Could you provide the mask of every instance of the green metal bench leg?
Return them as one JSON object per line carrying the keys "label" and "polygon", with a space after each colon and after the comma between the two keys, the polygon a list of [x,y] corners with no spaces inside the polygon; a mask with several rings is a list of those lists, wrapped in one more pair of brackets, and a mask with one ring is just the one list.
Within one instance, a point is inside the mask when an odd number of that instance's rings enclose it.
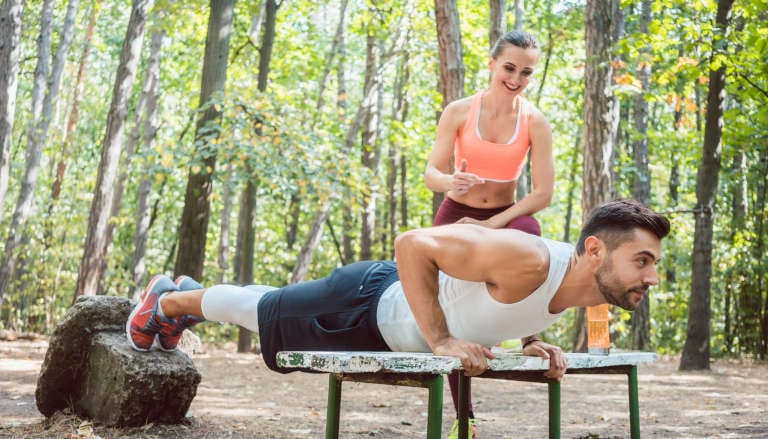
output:
{"label": "green metal bench leg", "polygon": [[469,437],[468,421],[469,413],[469,396],[471,391],[470,384],[470,378],[465,375],[461,369],[458,373],[458,434],[459,438],[465,438]]}
{"label": "green metal bench leg", "polygon": [[561,435],[560,429],[561,421],[561,412],[560,408],[561,404],[561,389],[560,382],[556,380],[548,380],[549,400],[549,439],[560,439]]}
{"label": "green metal bench leg", "polygon": [[640,439],[640,430],[639,407],[638,385],[637,370],[637,366],[632,366],[628,372],[629,400],[630,421],[631,433],[631,439]]}
{"label": "green metal bench leg", "polygon": [[442,431],[442,416],[443,394],[443,377],[439,375],[430,380],[428,384],[429,393],[428,412],[427,439],[440,439]]}
{"label": "green metal bench leg", "polygon": [[338,380],[334,373],[329,373],[329,384],[327,410],[326,429],[326,439],[337,439],[339,434],[340,409],[341,391],[342,381]]}

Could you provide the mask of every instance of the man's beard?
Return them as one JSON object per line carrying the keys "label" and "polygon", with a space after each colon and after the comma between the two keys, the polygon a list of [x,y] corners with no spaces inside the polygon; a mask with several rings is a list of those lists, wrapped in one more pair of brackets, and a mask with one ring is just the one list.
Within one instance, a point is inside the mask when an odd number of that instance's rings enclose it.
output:
{"label": "man's beard", "polygon": [[612,262],[608,257],[601,267],[595,272],[595,280],[602,295],[608,303],[631,311],[635,309],[639,303],[639,301],[635,303],[631,299],[631,295],[633,291],[646,293],[649,286],[645,285],[629,288],[625,288],[618,279],[616,275],[612,270]]}

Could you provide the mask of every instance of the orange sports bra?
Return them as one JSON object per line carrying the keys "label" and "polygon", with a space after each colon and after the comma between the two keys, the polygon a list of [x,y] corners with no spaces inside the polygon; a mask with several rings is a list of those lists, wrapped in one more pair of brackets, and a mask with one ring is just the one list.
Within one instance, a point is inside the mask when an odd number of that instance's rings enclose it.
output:
{"label": "orange sports bra", "polygon": [[501,144],[483,140],[479,131],[479,120],[482,92],[474,96],[465,122],[456,138],[454,153],[456,166],[465,159],[467,163],[466,172],[473,173],[487,180],[503,182],[516,180],[520,175],[530,147],[530,140],[528,126],[530,114],[530,103],[521,96],[516,97],[519,101],[517,122],[515,132],[507,143]]}

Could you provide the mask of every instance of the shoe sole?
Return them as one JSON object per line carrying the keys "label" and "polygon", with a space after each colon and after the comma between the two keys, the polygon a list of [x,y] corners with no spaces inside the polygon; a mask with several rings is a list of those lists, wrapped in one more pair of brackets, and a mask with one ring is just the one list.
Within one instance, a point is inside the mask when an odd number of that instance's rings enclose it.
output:
{"label": "shoe sole", "polygon": [[132,339],[130,331],[131,321],[138,311],[142,308],[148,294],[157,282],[163,275],[159,274],[154,276],[143,292],[139,302],[134,308],[130,314],[128,319],[126,323],[126,334],[128,341],[132,348],[138,351],[144,352],[148,352],[151,348],[142,348],[135,345]]}

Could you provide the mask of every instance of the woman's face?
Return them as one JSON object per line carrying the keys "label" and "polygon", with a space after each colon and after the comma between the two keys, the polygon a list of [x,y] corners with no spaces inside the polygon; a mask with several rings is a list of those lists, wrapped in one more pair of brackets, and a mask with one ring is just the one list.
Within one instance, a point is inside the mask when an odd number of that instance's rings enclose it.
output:
{"label": "woman's face", "polygon": [[492,87],[497,88],[506,93],[517,95],[523,92],[529,83],[530,78],[534,71],[540,55],[539,49],[535,48],[524,49],[510,44],[508,44],[495,59],[491,58],[489,62],[489,67],[492,75],[491,78]]}

